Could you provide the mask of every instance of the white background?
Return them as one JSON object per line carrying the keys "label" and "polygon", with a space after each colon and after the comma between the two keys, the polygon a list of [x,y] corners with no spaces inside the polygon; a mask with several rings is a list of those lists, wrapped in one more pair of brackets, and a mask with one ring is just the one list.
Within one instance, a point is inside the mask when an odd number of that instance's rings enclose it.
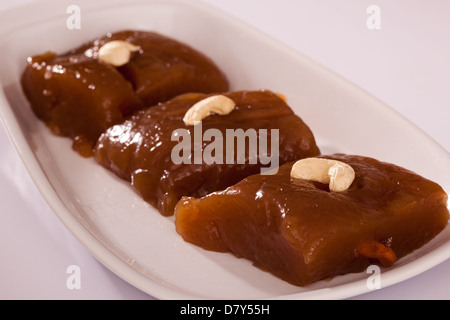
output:
{"label": "white background", "polygon": [[[409,0],[327,0],[205,0],[205,2],[238,18],[299,51],[351,81],[389,105],[450,151],[450,130],[448,125],[450,115],[450,1],[444,0],[419,1]],[[0,299],[153,299],[126,283],[100,264],[63,226],[39,194],[1,126],[0,135]],[[360,296],[353,299],[450,299],[450,260],[405,282]],[[66,268],[70,265],[78,265],[81,269],[81,290],[68,290],[66,286]],[[381,30],[369,30],[365,24],[369,14],[365,11],[369,5],[378,5],[381,10]],[[38,0],[0,0],[0,11]]]}

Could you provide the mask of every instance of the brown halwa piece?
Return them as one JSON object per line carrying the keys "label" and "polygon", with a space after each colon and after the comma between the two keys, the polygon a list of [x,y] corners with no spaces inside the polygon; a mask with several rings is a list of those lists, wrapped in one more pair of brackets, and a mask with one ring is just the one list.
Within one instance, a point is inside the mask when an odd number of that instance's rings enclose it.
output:
{"label": "brown halwa piece", "polygon": [[[259,173],[262,167],[267,168],[271,164],[263,163],[260,152],[255,162],[250,164],[249,147],[257,147],[256,143],[246,140],[245,159],[239,164],[237,158],[237,141],[232,164],[226,164],[226,130],[242,129],[245,133],[249,128],[259,134],[261,128],[267,131],[267,152],[272,156],[272,128],[278,131],[279,141],[273,139],[279,149],[279,164],[305,157],[318,155],[319,151],[312,133],[308,127],[279,96],[269,91],[240,91],[222,94],[236,102],[236,107],[227,115],[211,115],[202,121],[200,135],[194,127],[183,122],[184,115],[193,105],[211,95],[199,94],[187,94],[179,96],[167,102],[139,111],[124,123],[113,126],[101,136],[95,150],[95,157],[100,164],[116,173],[120,177],[131,182],[134,188],[142,195],[143,199],[151,204],[166,216],[173,215],[175,205],[182,196],[203,196],[211,192],[223,189],[252,174]],[[204,152],[213,142],[203,138],[203,134],[209,129],[217,130],[224,139],[220,143],[223,147],[223,154],[217,159],[208,163],[202,156],[199,163],[195,163],[195,151],[194,141],[199,138]],[[189,138],[190,157],[188,162],[176,163],[171,152],[183,155],[184,150],[176,150],[184,140]],[[175,133],[180,129],[189,133],[189,137],[181,139]]]}
{"label": "brown halwa piece", "polygon": [[95,143],[102,132],[112,125],[123,121],[125,117],[140,107],[141,103],[135,94],[132,85],[124,79],[115,67],[99,63],[96,59],[87,57],[83,52],[71,52],[60,56],[51,52],[42,55],[28,58],[28,65],[22,77],[22,85],[24,92],[30,103],[33,110],[37,117],[44,121],[55,134],[72,138],[80,136]]}
{"label": "brown halwa piece", "polygon": [[[187,45],[156,33],[127,31],[112,35],[107,41],[114,40],[125,40],[140,47],[140,51],[127,65],[117,68],[127,80],[131,82],[137,95],[147,107],[170,99],[180,94],[192,92],[205,93],[224,92],[229,90],[227,78],[212,60]],[[106,40],[102,39],[100,45]]]}
{"label": "brown halwa piece", "polygon": [[213,193],[201,198],[183,197],[176,206],[175,215],[176,231],[187,241],[208,250],[233,253],[252,261],[257,265],[292,284],[302,286],[338,275],[364,271],[370,264],[378,263],[386,267],[428,242],[444,229],[448,222],[447,195],[439,185],[401,167],[362,156],[337,154],[323,158],[334,159],[349,164],[355,171],[355,180],[345,192],[330,192],[326,185],[310,181],[291,178],[290,174],[293,163],[288,163],[281,167],[276,175],[253,175],[222,191]]}
{"label": "brown halwa piece", "polygon": [[[35,114],[49,126],[54,133],[72,138],[80,137],[80,139],[94,144],[98,138],[107,128],[122,121],[138,109],[167,100],[179,94],[193,91],[207,93],[229,90],[226,77],[208,57],[188,46],[175,40],[153,32],[131,31],[121,31],[97,39],[61,55],[51,52],[28,58],[28,65],[23,73],[21,81],[24,92]],[[101,46],[112,40],[120,40],[127,41],[139,47],[139,51],[132,53],[130,61],[120,68],[98,61],[98,51]]]}

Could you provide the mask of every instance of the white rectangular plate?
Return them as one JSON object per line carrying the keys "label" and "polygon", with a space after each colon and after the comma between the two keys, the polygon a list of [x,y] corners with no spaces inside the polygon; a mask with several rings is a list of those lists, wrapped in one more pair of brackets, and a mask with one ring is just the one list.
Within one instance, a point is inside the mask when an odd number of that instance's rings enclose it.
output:
{"label": "white rectangular plate", "polygon": [[[157,298],[164,299],[331,299],[346,298],[369,291],[366,282],[369,274],[363,273],[346,275],[304,287],[293,286],[253,266],[250,262],[228,254],[209,252],[184,242],[174,230],[173,218],[166,218],[141,200],[126,182],[122,181],[90,159],[82,158],[72,151],[70,139],[53,136],[33,114],[21,90],[20,79],[27,57],[50,50],[62,52],[103,34],[124,29],[139,29],[156,31],[188,43],[211,57],[226,73],[234,90],[270,89],[285,94],[292,109],[312,128],[323,154],[341,152],[369,156],[403,166],[439,183],[447,192],[450,188],[450,161],[448,153],[414,126],[382,103],[357,87],[300,54],[251,28],[209,7],[182,1],[76,1],[82,10],[81,30],[69,30],[66,26],[67,6],[55,0],[21,8],[0,17],[0,50],[3,55],[0,64],[1,93],[0,108],[3,123],[36,184],[56,214],[71,232],[107,267],[132,285]],[[402,259],[391,268],[382,270],[384,287],[410,278],[450,258],[450,230],[448,226],[441,234],[424,247]]]}

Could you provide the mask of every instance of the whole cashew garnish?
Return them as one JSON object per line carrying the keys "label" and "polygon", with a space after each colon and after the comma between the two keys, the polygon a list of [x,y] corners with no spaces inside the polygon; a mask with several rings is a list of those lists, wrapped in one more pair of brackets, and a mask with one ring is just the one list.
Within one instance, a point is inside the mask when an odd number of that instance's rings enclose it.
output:
{"label": "whole cashew garnish", "polygon": [[339,192],[347,190],[352,183],[355,177],[355,171],[351,166],[345,163],[335,160],[319,158],[307,158],[298,161],[294,164],[291,170],[291,177],[297,179],[303,179],[328,184],[330,191]]}
{"label": "whole cashew garnish", "polygon": [[204,119],[210,115],[214,113],[221,115],[226,115],[230,113],[236,106],[235,102],[231,99],[223,95],[215,95],[204,99],[198,102],[191,107],[186,113],[183,120],[186,125],[195,125],[199,123]]}
{"label": "whole cashew garnish", "polygon": [[131,55],[132,52],[136,52],[140,50],[140,47],[128,42],[121,40],[114,40],[104,44],[103,46],[99,48],[98,53],[98,58],[101,62],[112,65],[116,67],[122,66],[126,64],[130,61]]}

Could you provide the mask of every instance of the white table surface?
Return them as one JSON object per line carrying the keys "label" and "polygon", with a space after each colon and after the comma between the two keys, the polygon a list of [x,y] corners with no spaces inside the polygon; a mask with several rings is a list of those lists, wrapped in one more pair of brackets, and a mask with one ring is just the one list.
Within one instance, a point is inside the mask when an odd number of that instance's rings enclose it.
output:
{"label": "white table surface", "polygon": [[[223,10],[296,49],[351,81],[388,104],[434,139],[448,151],[450,147],[450,40],[450,1],[444,0],[423,1],[419,0],[340,0],[204,0],[209,4]],[[96,260],[72,235],[62,224],[47,205],[34,185],[4,130],[0,126],[0,209],[0,299],[154,299],[116,276]],[[409,280],[356,297],[351,299],[450,299],[450,259],[443,263]],[[66,269],[70,265],[78,265],[82,273],[81,290],[69,290],[66,285],[67,276]],[[365,24],[369,14],[365,11],[369,5],[378,5],[381,10],[381,30],[369,30]],[[0,11],[38,0],[0,0]]]}

